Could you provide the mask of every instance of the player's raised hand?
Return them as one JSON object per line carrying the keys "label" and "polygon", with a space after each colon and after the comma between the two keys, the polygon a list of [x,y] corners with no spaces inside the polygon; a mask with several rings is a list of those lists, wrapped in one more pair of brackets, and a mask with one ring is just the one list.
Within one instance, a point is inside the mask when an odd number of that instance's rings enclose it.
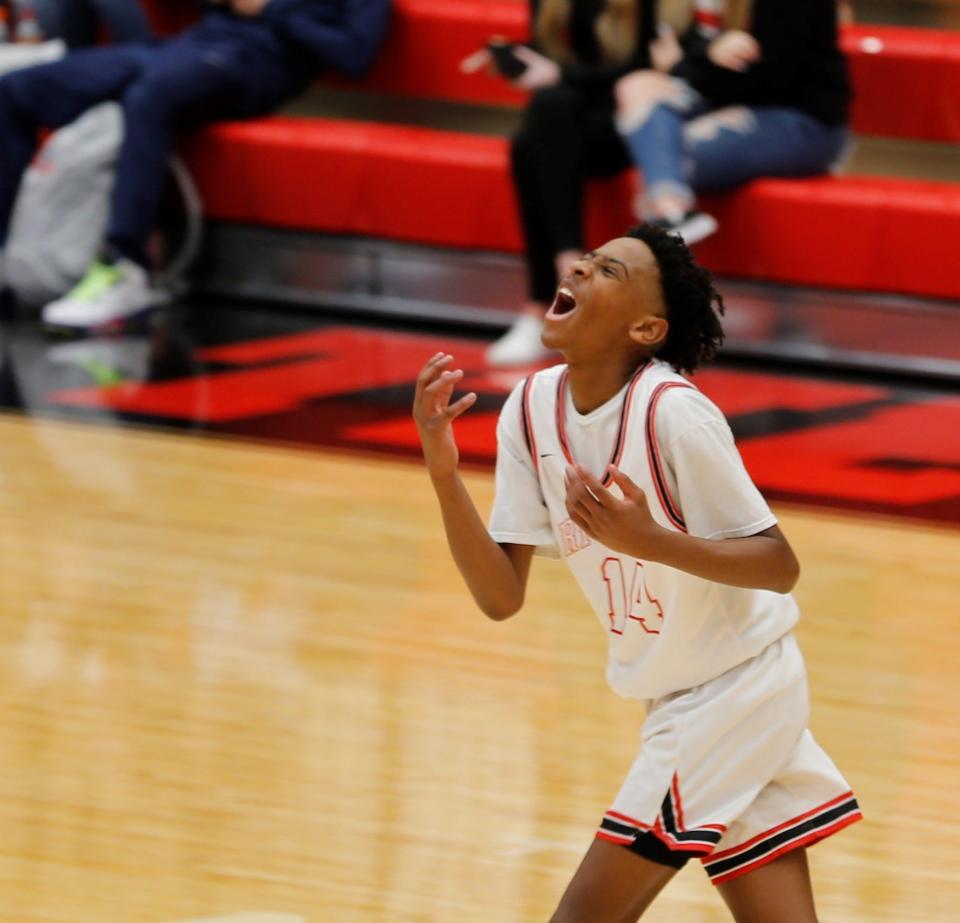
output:
{"label": "player's raised hand", "polygon": [[567,466],[565,475],[566,495],[566,508],[573,521],[590,536],[612,550],[624,552],[634,557],[649,560],[656,560],[657,545],[665,530],[653,519],[644,493],[634,482],[613,465],[609,469],[612,479],[621,488],[623,499],[618,498],[587,470],[579,465]]}
{"label": "player's raised hand", "polygon": [[450,369],[454,356],[442,352],[434,355],[426,364],[418,375],[413,406],[413,416],[422,445],[424,457],[432,476],[441,477],[449,474],[456,469],[459,459],[459,454],[453,434],[452,422],[476,402],[477,396],[473,391],[451,403],[454,387],[464,377],[463,369]]}

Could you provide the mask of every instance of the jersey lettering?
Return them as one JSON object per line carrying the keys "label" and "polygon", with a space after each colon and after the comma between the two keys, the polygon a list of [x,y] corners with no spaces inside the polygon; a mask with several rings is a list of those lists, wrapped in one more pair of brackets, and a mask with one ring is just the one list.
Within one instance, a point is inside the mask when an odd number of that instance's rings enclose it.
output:
{"label": "jersey lettering", "polygon": [[601,574],[606,586],[608,605],[609,630],[616,635],[623,635],[628,621],[637,621],[647,634],[659,634],[663,621],[663,610],[658,600],[651,595],[645,581],[644,566],[641,562],[635,560],[629,591],[625,577],[624,562],[618,557],[611,556],[604,559],[601,565]]}
{"label": "jersey lettering", "polygon": [[592,542],[585,532],[570,519],[568,519],[558,525],[558,531],[564,557],[568,557],[589,546]]}

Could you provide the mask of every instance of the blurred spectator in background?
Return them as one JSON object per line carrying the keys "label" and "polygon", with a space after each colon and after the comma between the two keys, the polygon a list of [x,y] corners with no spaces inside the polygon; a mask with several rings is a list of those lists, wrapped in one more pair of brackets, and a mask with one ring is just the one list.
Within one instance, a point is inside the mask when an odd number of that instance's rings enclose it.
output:
{"label": "blurred spectator in background", "polygon": [[696,193],[725,190],[762,176],[806,176],[825,172],[839,159],[846,145],[850,90],[844,58],[838,46],[836,0],[696,0],[691,5],[691,23],[679,40],[671,29],[663,28],[651,51],[655,70],[627,75],[617,84],[618,126],[642,175],[645,189],[635,207],[635,215],[681,235],[689,245],[716,231],[716,219],[696,209]]}
{"label": "blurred spectator in background", "polygon": [[45,35],[39,24],[37,11],[33,0],[0,0],[0,75],[20,68],[59,59],[66,52],[66,43],[60,39]]}
{"label": "blurred spectator in background", "polygon": [[61,38],[70,49],[94,44],[104,37],[115,43],[146,40],[152,36],[151,28],[139,0],[15,0],[18,22],[29,21],[31,6],[36,20],[39,36],[46,39]]}
{"label": "blurred spectator in background", "polygon": [[71,48],[94,44],[104,39],[120,42],[146,40],[152,36],[151,29],[138,0],[0,0],[0,74],[26,67],[58,60]]}
{"label": "blurred spectator in background", "polygon": [[390,0],[223,0],[205,4],[200,22],[171,40],[76,50],[57,62],[17,71],[0,79],[0,243],[5,240],[20,179],[34,152],[39,127],[61,127],[101,101],[120,100],[124,116],[124,139],[118,158],[109,223],[101,255],[70,294],[45,306],[42,317],[48,325],[75,330],[95,328],[135,315],[152,305],[147,249],[165,182],[168,161],[177,131],[218,120],[249,118],[269,113],[307,87],[319,69],[328,69],[357,77],[370,66],[387,30]]}
{"label": "blurred spectator in background", "polygon": [[475,70],[490,64],[517,86],[533,92],[520,130],[512,144],[512,168],[524,234],[530,298],[512,328],[488,349],[487,361],[496,366],[535,362],[547,354],[540,341],[543,314],[555,296],[557,283],[583,251],[583,194],[588,177],[614,175],[631,165],[630,156],[615,128],[614,86],[620,77],[651,65],[647,47],[655,36],[654,0],[531,0],[532,41],[524,45],[492,45],[464,61],[464,70]]}

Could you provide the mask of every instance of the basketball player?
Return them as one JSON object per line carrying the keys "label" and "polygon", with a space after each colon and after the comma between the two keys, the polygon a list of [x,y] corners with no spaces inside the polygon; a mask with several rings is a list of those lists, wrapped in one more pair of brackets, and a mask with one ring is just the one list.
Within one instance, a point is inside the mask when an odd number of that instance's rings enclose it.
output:
{"label": "basketball player", "polygon": [[543,344],[562,353],[567,363],[537,372],[516,388],[506,401],[499,420],[496,498],[487,530],[458,474],[458,452],[451,424],[477,400],[472,392],[453,401],[453,390],[462,376],[450,355],[436,354],[417,379],[414,415],[452,554],[477,604],[492,620],[506,619],[520,610],[534,553],[564,557],[609,637],[608,681],[616,692],[646,704],[641,750],[552,918],[552,923],[625,923],[637,920],[670,878],[692,857],[700,859],[738,923],[816,923],[805,848],[862,817],[849,785],[807,729],[808,701],[804,662],[791,632],[799,613],[790,592],[799,574],[797,559],[743,465],[724,417],[680,372],[692,373],[721,343],[722,300],[680,239],[643,225],[583,256],[563,280],[545,321]]}

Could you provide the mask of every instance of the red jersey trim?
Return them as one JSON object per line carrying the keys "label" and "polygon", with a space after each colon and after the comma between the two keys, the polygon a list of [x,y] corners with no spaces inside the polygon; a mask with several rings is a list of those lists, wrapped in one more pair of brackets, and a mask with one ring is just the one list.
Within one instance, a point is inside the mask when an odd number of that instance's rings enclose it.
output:
{"label": "red jersey trim", "polygon": [[564,401],[568,377],[568,370],[564,369],[558,381],[555,403],[555,423],[560,444],[564,456],[569,464],[574,464],[574,460],[567,440],[565,424]]}
{"label": "red jersey trim", "polygon": [[533,376],[528,376],[523,383],[521,399],[521,420],[525,442],[531,457],[535,472],[539,478],[539,462],[537,453],[535,436],[533,430],[530,409],[530,394]]}
{"label": "red jersey trim", "polygon": [[685,533],[687,529],[678,505],[670,495],[665,476],[655,427],[655,413],[659,402],[664,393],[673,388],[693,388],[693,386],[683,382],[663,382],[655,388],[648,405],[645,426],[648,456],[652,478],[661,507],[670,522],[678,529]]}
{"label": "red jersey trim", "polygon": [[[649,364],[649,360],[641,364],[634,373],[628,385],[621,408],[617,436],[608,465],[602,480],[603,486],[608,488],[613,482],[608,469],[610,465],[618,466],[622,458],[626,444],[626,432],[629,419],[629,412],[636,387]],[[558,381],[555,411],[556,426],[560,444],[564,455],[569,464],[575,464],[567,437],[565,423],[565,399],[568,380],[568,370],[564,369]]]}

